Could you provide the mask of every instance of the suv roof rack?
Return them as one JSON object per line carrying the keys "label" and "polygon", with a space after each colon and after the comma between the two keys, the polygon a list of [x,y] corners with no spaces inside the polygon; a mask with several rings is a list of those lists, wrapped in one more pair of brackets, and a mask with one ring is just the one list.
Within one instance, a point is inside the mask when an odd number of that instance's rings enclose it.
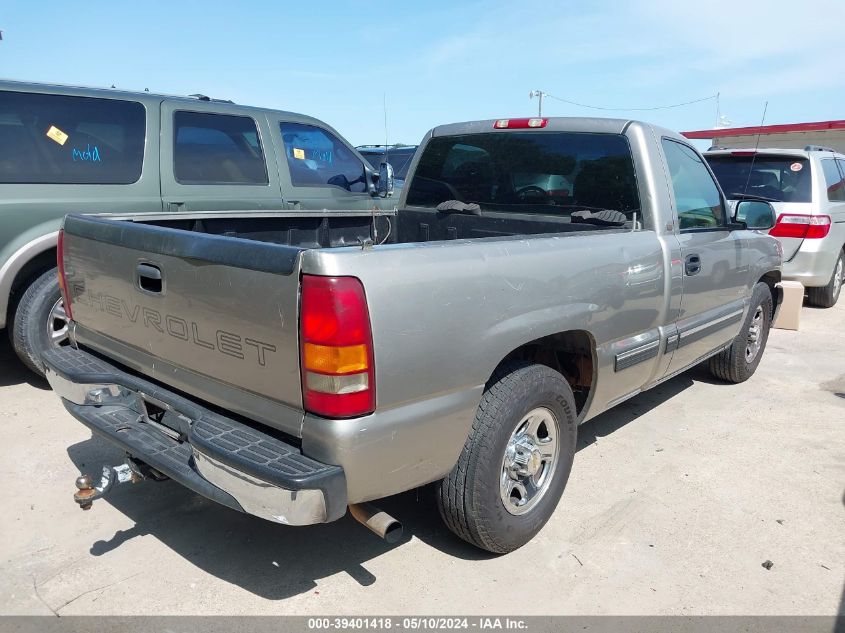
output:
{"label": "suv roof rack", "polygon": [[814,145],[806,145],[804,149],[806,151],[823,151],[835,153],[837,151],[832,148],[822,146]]}
{"label": "suv roof rack", "polygon": [[231,100],[221,99],[217,99],[211,98],[203,94],[199,93],[195,93],[187,96],[195,98],[201,101],[214,102],[231,103],[235,103]]}

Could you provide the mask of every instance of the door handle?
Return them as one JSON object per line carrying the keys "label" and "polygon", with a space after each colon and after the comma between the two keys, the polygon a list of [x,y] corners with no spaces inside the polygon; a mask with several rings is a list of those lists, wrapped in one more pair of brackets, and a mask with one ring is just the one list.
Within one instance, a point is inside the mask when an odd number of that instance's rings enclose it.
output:
{"label": "door handle", "polygon": [[701,260],[699,254],[688,254],[685,259],[685,275],[691,276],[699,273],[701,269]]}
{"label": "door handle", "polygon": [[157,266],[145,263],[141,263],[137,265],[136,274],[136,281],[137,285],[142,291],[153,294],[161,294],[163,291],[163,277],[161,269]]}

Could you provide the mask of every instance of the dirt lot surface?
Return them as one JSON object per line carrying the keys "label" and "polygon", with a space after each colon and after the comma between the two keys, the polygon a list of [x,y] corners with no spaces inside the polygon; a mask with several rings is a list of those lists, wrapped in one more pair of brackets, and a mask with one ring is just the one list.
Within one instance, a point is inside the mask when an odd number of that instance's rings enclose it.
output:
{"label": "dirt lot surface", "polygon": [[98,439],[66,413],[53,393],[19,366],[0,332],[0,424],[3,430],[0,467],[6,505],[0,516],[0,612],[7,614],[486,614],[832,614],[842,612],[845,546],[845,299],[831,310],[803,309],[801,332],[773,331],[761,366],[750,382],[737,386],[719,384],[700,369],[692,370],[582,426],[574,470],[556,514],[535,540],[515,553],[500,557],[487,556],[456,539],[441,525],[430,488],[388,499],[381,505],[405,523],[407,537],[396,546],[386,545],[348,517],[334,524],[305,528],[285,528],[220,507],[170,482],[124,486],[85,513],[72,502],[75,476],[121,461],[120,452]]}

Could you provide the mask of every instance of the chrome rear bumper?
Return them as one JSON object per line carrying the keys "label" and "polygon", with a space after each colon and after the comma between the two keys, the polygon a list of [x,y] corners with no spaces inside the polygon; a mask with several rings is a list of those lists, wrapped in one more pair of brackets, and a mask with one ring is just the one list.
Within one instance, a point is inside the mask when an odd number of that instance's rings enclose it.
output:
{"label": "chrome rear bumper", "polygon": [[129,455],[202,495],[229,507],[275,522],[290,525],[306,525],[336,520],[345,514],[347,505],[345,476],[342,468],[305,457],[297,447],[240,421],[223,416],[160,386],[133,375],[85,351],[71,348],[48,351],[44,357],[47,378],[69,412],[92,430],[124,449]]}

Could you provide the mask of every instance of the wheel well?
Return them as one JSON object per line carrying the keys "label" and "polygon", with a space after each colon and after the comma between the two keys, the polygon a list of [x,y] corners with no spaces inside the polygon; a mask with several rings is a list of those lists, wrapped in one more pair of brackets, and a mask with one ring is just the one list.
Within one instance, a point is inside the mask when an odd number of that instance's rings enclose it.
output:
{"label": "wheel well", "polygon": [[551,335],[526,343],[508,354],[502,362],[513,359],[526,360],[551,367],[562,374],[572,388],[577,410],[579,415],[588,401],[595,382],[595,344],[590,334],[582,330],[572,330]]}
{"label": "wheel well", "polygon": [[776,289],[776,285],[781,282],[782,276],[780,271],[770,271],[762,276],[759,281],[766,284],[769,288],[774,304],[777,309],[778,298],[780,297],[780,293]]}
{"label": "wheel well", "polygon": [[7,316],[7,323],[11,323],[11,318],[14,314],[19,300],[27,288],[34,280],[45,272],[56,266],[56,247],[48,249],[34,257],[24,265],[16,275],[11,286]]}

